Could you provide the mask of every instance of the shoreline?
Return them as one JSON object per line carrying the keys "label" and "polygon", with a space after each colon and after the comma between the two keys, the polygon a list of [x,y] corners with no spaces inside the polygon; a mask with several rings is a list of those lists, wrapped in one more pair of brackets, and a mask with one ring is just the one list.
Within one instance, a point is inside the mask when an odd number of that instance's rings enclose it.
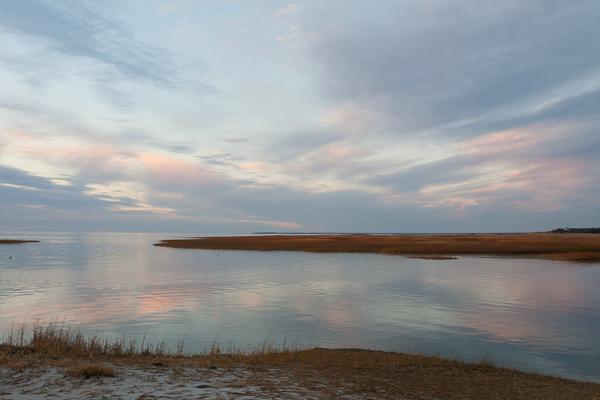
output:
{"label": "shoreline", "polygon": [[527,234],[456,234],[432,235],[370,235],[366,234],[306,235],[272,235],[216,237],[198,237],[182,239],[163,239],[153,246],[186,249],[275,251],[292,251],[346,253],[373,253],[408,256],[414,258],[437,259],[451,259],[455,256],[510,256],[541,257],[552,260],[580,262],[600,262],[600,235],[552,233],[531,233]]}
{"label": "shoreline", "polygon": [[524,400],[550,399],[600,399],[600,384],[542,375],[494,366],[488,362],[470,363],[429,356],[358,349],[328,349],[288,350],[230,354],[215,352],[193,356],[150,354],[139,353],[121,356],[72,354],[68,352],[37,351],[29,346],[15,347],[0,346],[0,393],[10,398],[30,395],[72,398],[83,385],[87,391],[93,391],[98,397],[107,396],[111,398],[157,398],[173,396],[180,398],[195,398],[212,395],[216,398],[246,396],[254,398],[367,399],[492,399],[518,398]]}
{"label": "shoreline", "polygon": [[249,351],[230,346],[222,347],[216,342],[206,352],[186,355],[182,341],[173,352],[169,352],[163,343],[154,343],[132,337],[111,338],[100,334],[84,334],[73,328],[55,323],[35,324],[29,329],[23,324],[0,337],[0,398],[91,398],[103,398],[130,399],[171,398],[186,399],[207,398],[306,399],[348,399],[495,400],[508,399],[535,400],[600,399],[600,383],[555,377],[498,366],[486,359],[476,362],[467,362],[436,356],[349,348],[343,349],[313,348],[303,349],[274,346],[266,341]]}

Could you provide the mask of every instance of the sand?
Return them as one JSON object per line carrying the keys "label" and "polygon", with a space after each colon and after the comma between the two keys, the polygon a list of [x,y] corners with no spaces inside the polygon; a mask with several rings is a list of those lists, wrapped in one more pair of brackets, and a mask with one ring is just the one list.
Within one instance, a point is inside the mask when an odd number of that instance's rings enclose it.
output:
{"label": "sand", "polygon": [[[0,347],[0,399],[153,399],[354,399],[487,400],[519,399],[524,400],[570,400],[575,399],[600,400],[600,384],[581,382],[500,368],[486,363],[468,363],[427,356],[353,349],[316,349],[278,353],[230,356],[179,356],[137,355],[120,357],[108,356],[71,356],[58,352],[54,355],[38,354],[36,347],[6,348],[3,352]],[[82,375],[71,372],[83,370],[109,371],[111,376],[92,376],[87,379]]]}
{"label": "sand", "polygon": [[106,364],[115,370],[115,377],[105,377],[77,378],[66,376],[62,368],[49,366],[18,370],[7,368],[0,368],[0,399],[46,399],[50,398],[67,399],[295,399],[311,399],[332,398],[343,399],[376,398],[372,396],[360,397],[353,395],[345,395],[337,390],[329,390],[325,381],[305,387],[292,375],[284,370],[275,368],[258,370],[249,368],[215,369],[191,367],[164,368],[116,365]]}

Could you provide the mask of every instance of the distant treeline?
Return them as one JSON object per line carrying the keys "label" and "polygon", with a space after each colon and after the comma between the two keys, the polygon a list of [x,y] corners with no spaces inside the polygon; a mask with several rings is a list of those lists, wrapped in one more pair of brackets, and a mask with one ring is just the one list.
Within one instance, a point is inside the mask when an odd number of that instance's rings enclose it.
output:
{"label": "distant treeline", "polygon": [[600,227],[595,227],[597,228],[561,228],[550,231],[552,233],[600,233]]}

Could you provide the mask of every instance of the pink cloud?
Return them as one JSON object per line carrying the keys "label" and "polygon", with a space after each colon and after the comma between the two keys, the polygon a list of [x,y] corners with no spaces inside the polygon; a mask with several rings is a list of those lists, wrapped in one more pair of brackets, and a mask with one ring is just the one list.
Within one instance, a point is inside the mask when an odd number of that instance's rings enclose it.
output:
{"label": "pink cloud", "polygon": [[195,185],[212,181],[216,179],[213,173],[203,167],[198,163],[173,157],[162,153],[140,153],[137,157],[141,164],[143,174],[151,181],[156,182],[160,182],[175,186],[180,185],[184,187],[187,185]]}
{"label": "pink cloud", "polygon": [[573,204],[580,196],[585,198],[587,189],[594,186],[595,177],[587,172],[594,169],[594,160],[544,154],[545,146],[549,148],[559,148],[562,143],[568,143],[570,131],[568,127],[548,128],[537,126],[532,126],[524,128],[495,132],[462,142],[458,148],[460,152],[455,158],[454,164],[449,163],[448,170],[457,172],[458,180],[450,174],[447,182],[426,185],[420,192],[420,199],[426,207],[444,207],[464,210],[472,206],[485,205],[506,206],[531,209],[538,211],[556,211]]}

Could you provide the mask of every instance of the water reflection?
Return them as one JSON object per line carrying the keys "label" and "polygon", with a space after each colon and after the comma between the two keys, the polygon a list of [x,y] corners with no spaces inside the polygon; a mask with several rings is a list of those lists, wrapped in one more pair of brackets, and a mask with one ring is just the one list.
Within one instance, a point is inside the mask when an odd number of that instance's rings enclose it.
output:
{"label": "water reflection", "polygon": [[152,334],[173,344],[184,337],[188,351],[200,350],[217,340],[231,340],[240,345],[254,345],[266,339],[280,342],[284,340],[306,346],[363,347],[387,350],[435,352],[472,360],[487,356],[511,366],[584,379],[600,380],[600,343],[596,340],[600,327],[600,298],[594,294],[600,283],[600,266],[583,266],[550,261],[489,258],[468,258],[444,262],[365,254],[319,254],[280,252],[269,253],[237,251],[230,252],[183,250],[152,247],[151,243],[165,235],[125,234],[37,234],[31,236],[44,240],[38,244],[0,247],[0,329],[5,332],[15,323],[56,319],[88,329],[101,329],[111,334]]}

